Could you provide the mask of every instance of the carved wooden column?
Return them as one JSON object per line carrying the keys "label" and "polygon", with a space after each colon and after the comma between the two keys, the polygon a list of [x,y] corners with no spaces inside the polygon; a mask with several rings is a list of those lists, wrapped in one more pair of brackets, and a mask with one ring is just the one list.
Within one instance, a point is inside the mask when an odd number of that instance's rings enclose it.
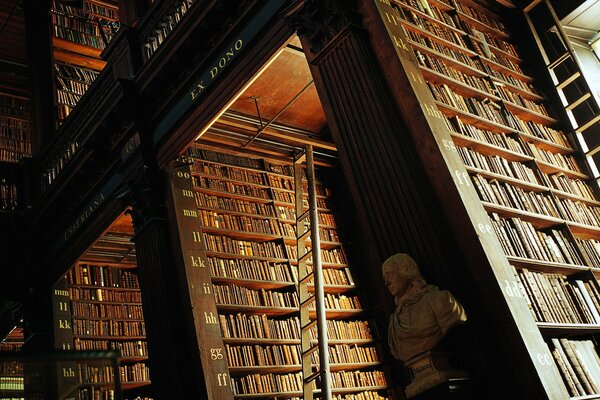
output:
{"label": "carved wooden column", "polygon": [[165,195],[167,191],[162,172],[145,167],[144,173],[137,182],[133,200],[133,220],[135,231],[134,241],[136,246],[141,291],[146,324],[150,371],[155,398],[165,399],[205,398],[206,393],[202,379],[198,350],[189,339],[190,333],[190,326],[193,322],[192,311],[183,299],[187,291],[187,285],[182,284],[185,280],[185,273],[174,260],[173,246],[165,203]]}

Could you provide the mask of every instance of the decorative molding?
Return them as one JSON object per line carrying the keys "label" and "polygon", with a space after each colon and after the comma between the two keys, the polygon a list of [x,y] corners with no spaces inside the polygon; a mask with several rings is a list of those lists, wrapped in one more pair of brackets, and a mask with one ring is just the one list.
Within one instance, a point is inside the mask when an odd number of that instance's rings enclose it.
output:
{"label": "decorative molding", "polygon": [[329,42],[348,26],[361,26],[361,17],[357,9],[357,0],[306,0],[303,6],[286,18],[291,27],[297,31],[299,35],[305,36],[309,39],[311,52],[316,54],[326,47]]}

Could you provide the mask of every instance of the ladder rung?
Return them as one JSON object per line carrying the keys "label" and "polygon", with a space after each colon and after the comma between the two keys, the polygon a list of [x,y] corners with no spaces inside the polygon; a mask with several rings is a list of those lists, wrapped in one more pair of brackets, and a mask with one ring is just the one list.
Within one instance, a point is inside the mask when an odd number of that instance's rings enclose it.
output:
{"label": "ladder rung", "polygon": [[298,224],[298,222],[303,220],[310,216],[310,210],[306,210],[299,216],[298,216],[296,221]]}
{"label": "ladder rung", "polygon": [[568,78],[564,81],[556,85],[556,87],[558,90],[562,90],[563,89],[567,86],[573,82],[581,76],[581,73],[578,71],[573,74]]}
{"label": "ladder rung", "polygon": [[597,122],[600,121],[600,114],[599,114],[595,116],[594,117],[584,124],[580,126],[575,129],[576,131],[581,133],[588,129],[589,128]]}
{"label": "ladder rung", "polygon": [[541,3],[541,0],[533,0],[529,5],[524,8],[524,12],[527,13],[533,9],[534,7],[540,3]]}
{"label": "ladder rung", "polygon": [[319,345],[316,345],[312,346],[307,350],[302,353],[303,356],[308,356],[317,351],[319,347],[317,346]]}
{"label": "ladder rung", "polygon": [[301,279],[300,278],[299,284],[303,284],[304,283],[308,280],[314,278],[314,272],[310,272],[310,273],[306,275],[306,276]]}
{"label": "ladder rung", "polygon": [[591,97],[591,93],[590,92],[586,92],[580,97],[576,100],[566,106],[565,107],[566,110],[572,110],[574,109],[583,103]]}
{"label": "ladder rung", "polygon": [[307,236],[310,236],[312,230],[308,229],[297,238],[298,242],[299,241],[305,240]]}
{"label": "ladder rung", "polygon": [[312,250],[305,253],[301,256],[298,258],[298,262],[302,262],[309,258],[311,255],[312,257]]}
{"label": "ladder rung", "polygon": [[549,64],[547,66],[548,69],[553,69],[557,67],[565,61],[572,57],[571,56],[570,52],[565,52],[567,53],[564,53],[558,58]]}
{"label": "ladder rung", "polygon": [[309,304],[315,301],[315,296],[310,296],[305,300],[300,303],[300,308],[302,308],[306,306],[311,305]]}
{"label": "ladder rung", "polygon": [[306,377],[303,381],[306,383],[311,382],[321,375],[322,371],[320,370],[319,370]]}
{"label": "ladder rung", "polygon": [[315,319],[316,320],[311,320],[310,322],[303,326],[301,328],[302,331],[310,329],[316,325],[317,324],[317,320]]}

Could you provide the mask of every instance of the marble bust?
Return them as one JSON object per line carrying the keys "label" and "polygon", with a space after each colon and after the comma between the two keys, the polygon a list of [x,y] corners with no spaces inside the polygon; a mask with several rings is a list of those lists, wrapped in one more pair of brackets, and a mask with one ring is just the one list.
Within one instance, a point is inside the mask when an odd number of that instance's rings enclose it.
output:
{"label": "marble bust", "polygon": [[413,258],[406,254],[399,253],[392,256],[385,261],[382,266],[384,281],[390,293],[394,296],[397,307],[390,319],[388,335],[388,341],[392,354],[398,359],[405,362],[432,350],[451,328],[466,321],[466,312],[455,297],[449,292],[427,284],[425,280],[421,275],[417,264]]}

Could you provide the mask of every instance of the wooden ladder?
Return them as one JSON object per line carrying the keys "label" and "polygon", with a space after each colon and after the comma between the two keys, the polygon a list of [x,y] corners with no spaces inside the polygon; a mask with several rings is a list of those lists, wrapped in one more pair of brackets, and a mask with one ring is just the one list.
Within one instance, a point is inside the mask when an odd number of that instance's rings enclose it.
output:
{"label": "wooden ladder", "polygon": [[[307,145],[304,152],[294,160],[296,231],[297,241],[298,284],[301,336],[301,350],[303,389],[303,400],[312,400],[315,396],[327,400],[331,400],[331,377],[329,365],[329,358],[327,333],[320,246],[319,227],[313,153],[312,146]],[[306,171],[306,178],[308,193],[308,205],[304,197],[304,167]],[[316,342],[311,336],[311,331],[316,324],[317,333]],[[314,354],[318,355],[318,365],[313,365]],[[316,312],[316,319],[311,318],[312,306]],[[309,271],[309,261],[312,257],[312,272]],[[308,288],[314,281],[314,293]],[[320,385],[315,384],[320,376]],[[319,386],[320,390],[312,390]]]}
{"label": "wooden ladder", "polygon": [[588,162],[594,177],[597,183],[600,177],[597,165],[600,165],[600,107],[597,99],[588,84],[583,74],[579,61],[567,34],[562,25],[550,0],[534,0],[524,7],[523,12],[561,101],[573,128],[580,146]]}

